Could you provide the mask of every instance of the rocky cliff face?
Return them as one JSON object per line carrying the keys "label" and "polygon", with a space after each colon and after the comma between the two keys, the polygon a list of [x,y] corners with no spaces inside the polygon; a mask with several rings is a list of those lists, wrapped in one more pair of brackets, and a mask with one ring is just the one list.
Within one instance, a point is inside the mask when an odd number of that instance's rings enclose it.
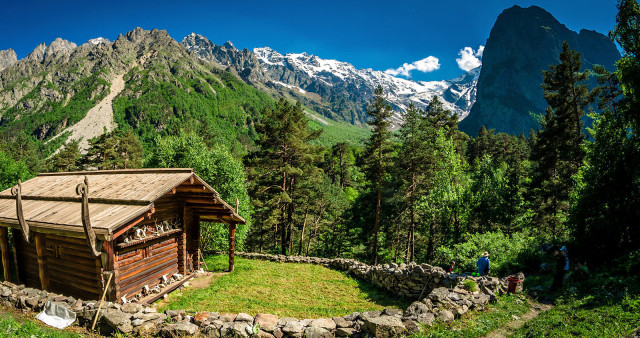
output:
{"label": "rocky cliff face", "polygon": [[14,50],[13,49],[9,49],[7,50],[0,50],[0,71],[3,69],[8,67],[17,62],[17,56]]}
{"label": "rocky cliff face", "polygon": [[593,31],[583,30],[578,33],[570,30],[542,8],[534,6],[527,8],[515,6],[504,11],[498,18],[491,32],[484,51],[482,68],[477,84],[477,98],[468,117],[460,123],[460,128],[471,135],[476,135],[481,126],[508,133],[517,134],[537,128],[537,123],[529,113],[542,113],[547,105],[544,99],[541,85],[543,81],[542,70],[547,70],[550,64],[558,64],[562,43],[565,39],[571,47],[582,54],[583,69],[591,68],[595,64],[600,64],[614,71],[614,63],[619,59],[620,55],[612,41],[602,34]]}
{"label": "rocky cliff face", "polygon": [[[78,47],[74,43],[60,39],[38,46],[25,58],[0,71],[0,135],[8,135],[23,131],[42,141],[48,141],[85,117],[88,111],[107,96],[115,79],[126,82],[114,101],[119,101],[120,110],[116,115],[116,122],[129,124],[137,130],[145,129],[147,134],[160,133],[167,128],[172,128],[188,119],[193,123],[234,124],[228,127],[239,133],[248,128],[244,125],[255,108],[228,99],[230,107],[222,122],[217,121],[210,101],[215,101],[218,93],[225,91],[245,90],[236,100],[241,102],[245,96],[257,103],[266,102],[267,96],[246,85],[242,81],[207,62],[200,60],[162,30],[149,31],[137,28],[111,42],[101,38],[90,40]],[[198,116],[191,116],[194,109],[181,106],[196,101],[207,107],[200,110]],[[173,95],[177,96],[180,100],[166,100]],[[231,122],[231,114],[238,119]],[[233,110],[236,104],[242,108]]]}
{"label": "rocky cliff face", "polygon": [[351,64],[335,60],[329,60],[305,53],[291,53],[284,55],[268,47],[254,49],[252,52],[246,49],[240,51],[229,42],[217,46],[201,35],[192,33],[182,40],[182,44],[202,59],[216,63],[239,76],[247,82],[264,91],[270,92],[276,96],[282,96],[298,100],[327,117],[356,124],[364,124],[367,120],[366,106],[372,97],[374,89],[380,84],[388,95],[388,99],[396,111],[393,120],[396,126],[402,121],[402,115],[411,102],[422,108],[436,95],[444,99],[445,107],[463,117],[467,115],[475,99],[475,85],[479,72],[479,67],[453,80],[420,82],[394,77],[383,72],[370,69],[357,69]]}

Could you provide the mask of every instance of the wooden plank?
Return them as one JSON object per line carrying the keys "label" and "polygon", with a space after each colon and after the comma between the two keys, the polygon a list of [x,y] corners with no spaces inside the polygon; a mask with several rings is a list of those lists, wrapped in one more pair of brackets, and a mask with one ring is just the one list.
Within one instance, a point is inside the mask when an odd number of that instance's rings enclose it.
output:
{"label": "wooden plank", "polygon": [[37,257],[39,276],[42,291],[43,290],[47,290],[49,286],[49,276],[47,271],[46,262],[46,247],[45,249],[46,239],[42,233],[35,233],[35,242]]}
{"label": "wooden plank", "polygon": [[4,227],[0,227],[0,248],[2,257],[3,275],[5,281],[12,282],[11,268],[10,261],[8,235],[8,228]]}
{"label": "wooden plank", "polygon": [[173,265],[149,275],[145,278],[141,279],[138,281],[126,286],[122,286],[121,290],[122,294],[131,294],[140,292],[144,285],[149,285],[150,287],[154,286],[159,283],[162,276],[166,274],[170,276],[177,272],[177,269],[175,265]]}
{"label": "wooden plank", "polygon": [[175,282],[168,287],[162,290],[161,291],[160,293],[151,295],[147,297],[140,300],[140,303],[148,305],[150,305],[154,302],[163,297],[164,297],[164,295],[169,293],[175,290],[191,279],[196,275],[192,274],[188,276],[177,282]]}

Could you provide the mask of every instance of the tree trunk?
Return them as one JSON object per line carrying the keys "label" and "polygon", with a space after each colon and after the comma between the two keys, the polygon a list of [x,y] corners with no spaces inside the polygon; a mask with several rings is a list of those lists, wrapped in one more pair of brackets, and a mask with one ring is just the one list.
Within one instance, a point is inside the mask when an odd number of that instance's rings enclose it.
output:
{"label": "tree trunk", "polygon": [[378,148],[379,152],[378,163],[378,170],[377,189],[376,210],[374,228],[373,251],[373,265],[377,265],[378,259],[378,244],[379,224],[381,209],[381,195],[382,173],[382,144]]}
{"label": "tree trunk", "polygon": [[305,208],[305,214],[302,228],[300,236],[299,248],[298,253],[299,257],[301,255],[304,238],[304,234],[306,226],[308,214],[309,206],[308,208],[308,204]]}

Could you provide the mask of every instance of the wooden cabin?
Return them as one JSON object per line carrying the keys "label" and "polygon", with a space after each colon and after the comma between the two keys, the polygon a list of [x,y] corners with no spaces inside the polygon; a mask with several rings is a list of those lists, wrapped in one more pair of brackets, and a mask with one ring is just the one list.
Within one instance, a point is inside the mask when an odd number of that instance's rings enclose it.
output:
{"label": "wooden cabin", "polygon": [[[236,225],[246,223],[234,208],[221,199],[218,193],[190,169],[140,169],[54,173],[45,173],[0,193],[0,246],[5,280],[18,281],[28,286],[85,299],[99,299],[109,281],[106,299],[114,301],[140,296],[144,302],[152,302],[181,285],[200,268],[200,221],[223,223],[229,226],[229,270],[233,271],[234,237]],[[12,229],[14,249],[11,253],[8,240],[8,228]],[[11,276],[10,265],[12,258],[17,266],[18,276]]]}

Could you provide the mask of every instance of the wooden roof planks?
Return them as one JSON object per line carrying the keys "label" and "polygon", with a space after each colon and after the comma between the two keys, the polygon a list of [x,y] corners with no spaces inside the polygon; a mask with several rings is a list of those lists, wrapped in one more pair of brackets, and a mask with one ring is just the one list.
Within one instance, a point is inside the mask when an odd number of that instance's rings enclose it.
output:
{"label": "wooden roof planks", "polygon": [[[81,197],[77,195],[76,188],[87,175],[89,184],[89,208],[92,227],[98,236],[110,239],[115,230],[137,219],[142,215],[153,212],[154,201],[168,194],[174,194],[188,200],[195,199],[199,204],[194,212],[202,215],[202,220],[218,222],[245,224],[245,220],[237,214],[236,210],[221,199],[216,191],[194,173],[192,169],[178,168],[180,169],[138,169],[53,173],[45,173],[22,183],[22,202],[24,218],[35,231],[47,232],[47,230],[74,233],[79,237],[84,237],[81,213]],[[16,199],[9,189],[0,192],[0,225],[15,227],[19,227],[16,212]]]}

